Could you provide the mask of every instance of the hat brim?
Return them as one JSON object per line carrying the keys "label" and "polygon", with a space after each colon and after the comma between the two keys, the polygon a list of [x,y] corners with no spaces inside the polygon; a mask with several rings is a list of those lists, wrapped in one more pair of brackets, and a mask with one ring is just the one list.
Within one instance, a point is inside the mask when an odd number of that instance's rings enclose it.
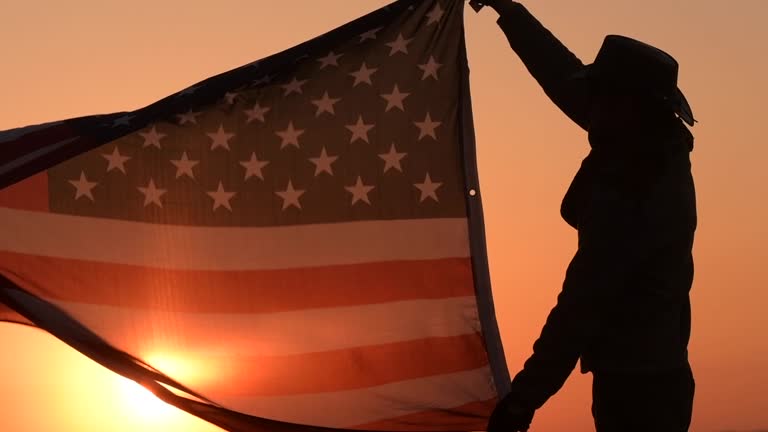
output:
{"label": "hat brim", "polygon": [[696,121],[694,118],[691,107],[681,90],[677,87],[675,96],[672,101],[672,107],[677,115],[686,123],[690,126],[694,126]]}
{"label": "hat brim", "polygon": [[[690,126],[694,126],[697,121],[695,120],[691,107],[683,93],[679,88],[676,88],[675,94],[670,99],[669,97],[665,98],[668,102],[674,111],[684,122]],[[593,64],[585,65],[585,66],[570,76],[571,80],[585,80],[597,78]]]}

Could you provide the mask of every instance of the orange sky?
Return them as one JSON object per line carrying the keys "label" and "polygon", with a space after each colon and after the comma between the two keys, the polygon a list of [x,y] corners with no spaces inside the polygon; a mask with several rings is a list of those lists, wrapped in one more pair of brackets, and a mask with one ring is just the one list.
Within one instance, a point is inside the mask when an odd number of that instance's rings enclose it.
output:
{"label": "orange sky", "polygon": [[[768,96],[768,58],[766,54],[768,2],[764,0],[648,0],[641,2],[608,0],[530,1],[525,4],[585,62],[592,61],[605,33],[625,34],[654,44],[673,54],[681,62],[681,84],[700,122],[693,130],[698,140],[693,159],[700,218],[695,249],[696,275],[692,293],[693,313],[691,361],[698,384],[692,431],[751,430],[767,428],[768,354],[768,291],[768,226],[768,141],[762,116]],[[230,0],[217,3],[174,0],[118,2],[95,0],[36,0],[3,4],[0,42],[0,129],[83,115],[136,109],[207,77],[292,46],[385,4],[387,0],[293,0],[281,2]],[[510,370],[514,374],[525,359],[559,291],[566,266],[575,250],[576,234],[559,217],[560,199],[588,148],[585,134],[555,109],[521,65],[495,25],[495,13],[489,10],[466,17],[478,151],[493,287]],[[148,404],[141,393],[41,331],[3,324],[0,328],[1,431],[149,431],[182,430],[196,432],[219,430],[182,413],[154,405],[147,416],[136,413]],[[537,413],[532,431],[593,431],[589,410],[591,377],[574,373],[562,391]]]}

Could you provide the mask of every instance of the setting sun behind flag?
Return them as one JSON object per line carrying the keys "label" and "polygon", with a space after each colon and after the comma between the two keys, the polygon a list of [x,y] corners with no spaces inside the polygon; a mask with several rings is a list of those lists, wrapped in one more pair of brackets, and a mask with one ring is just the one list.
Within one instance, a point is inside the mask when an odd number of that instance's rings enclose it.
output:
{"label": "setting sun behind flag", "polygon": [[[402,0],[289,50],[211,78],[136,111],[78,118],[0,133],[0,277],[0,320],[38,325],[108,367],[162,393],[159,382],[198,398],[194,401],[178,397],[170,403],[231,430],[275,430],[277,420],[285,431],[306,426],[382,430],[470,431],[483,429],[496,400],[505,394],[509,379],[496,325],[489,282],[475,154],[463,24],[464,0]],[[156,361],[172,357],[191,372]]]}

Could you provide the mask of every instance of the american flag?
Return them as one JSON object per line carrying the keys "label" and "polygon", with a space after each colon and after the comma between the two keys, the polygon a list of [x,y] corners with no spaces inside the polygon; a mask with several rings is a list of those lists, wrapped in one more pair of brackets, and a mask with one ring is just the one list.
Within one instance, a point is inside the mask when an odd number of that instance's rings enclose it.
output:
{"label": "american flag", "polygon": [[[144,384],[170,402],[226,428],[237,430],[298,430],[301,425],[342,429],[464,431],[480,430],[509,381],[494,316],[486,259],[474,147],[463,24],[464,0],[401,0],[301,45],[206,80],[137,111],[72,119],[0,133],[0,224],[5,232],[0,238],[0,319],[40,326],[106,366]],[[168,393],[158,382],[187,394]]]}

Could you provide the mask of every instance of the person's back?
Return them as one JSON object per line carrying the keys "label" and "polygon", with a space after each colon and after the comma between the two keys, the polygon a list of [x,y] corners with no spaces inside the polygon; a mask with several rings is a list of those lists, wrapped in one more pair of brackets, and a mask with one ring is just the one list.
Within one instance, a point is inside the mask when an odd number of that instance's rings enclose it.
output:
{"label": "person's back", "polygon": [[572,120],[588,131],[591,150],[574,179],[562,203],[561,215],[579,234],[578,250],[569,266],[563,288],[528,361],[512,382],[512,392],[501,402],[488,424],[491,432],[524,430],[536,410],[558,391],[580,358],[582,373],[593,372],[593,413],[598,431],[685,431],[690,423],[694,383],[686,355],[691,322],[689,294],[693,278],[692,246],[696,222],[695,194],[689,157],[694,139],[681,120],[694,124],[690,108],[676,86],[677,63],[665,53],[629,38],[608,36],[595,63],[587,67],[552,35],[520,4],[507,0],[485,1],[500,13],[499,23],[512,47],[547,94]]}

